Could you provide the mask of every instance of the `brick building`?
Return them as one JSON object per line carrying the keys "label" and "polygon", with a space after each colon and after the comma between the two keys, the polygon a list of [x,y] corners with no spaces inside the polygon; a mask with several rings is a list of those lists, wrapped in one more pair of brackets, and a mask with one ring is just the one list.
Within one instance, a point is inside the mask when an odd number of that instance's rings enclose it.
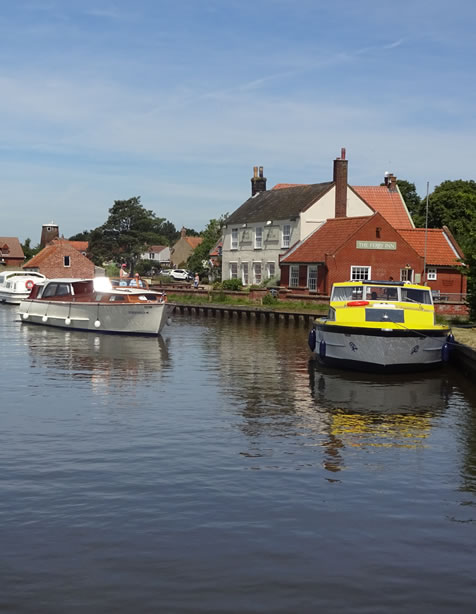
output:
{"label": "brick building", "polygon": [[73,246],[70,241],[59,239],[55,239],[23,266],[24,270],[38,271],[43,274],[48,278],[91,278],[95,276],[95,264]]}
{"label": "brick building", "polygon": [[[458,301],[466,290],[466,280],[461,271],[459,260],[462,256],[461,250],[447,229],[415,229],[396,230],[378,211],[371,216],[349,218],[341,217],[329,220],[307,238],[288,251],[281,261],[281,285],[295,292],[306,293],[329,294],[333,283],[351,279],[360,280],[364,279],[406,281],[429,284],[437,297],[442,293]],[[426,268],[425,263],[425,240],[426,244]]]}
{"label": "brick building", "polygon": [[22,267],[24,260],[24,255],[22,247],[17,237],[0,237],[0,266],[17,267]]}

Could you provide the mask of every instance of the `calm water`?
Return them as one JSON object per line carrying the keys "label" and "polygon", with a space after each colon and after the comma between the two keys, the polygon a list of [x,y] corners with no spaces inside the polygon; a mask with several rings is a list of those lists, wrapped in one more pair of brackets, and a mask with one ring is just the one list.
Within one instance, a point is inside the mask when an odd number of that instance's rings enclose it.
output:
{"label": "calm water", "polygon": [[159,340],[58,331],[15,322],[15,307],[0,307],[1,366],[0,493],[0,612],[135,612],[299,613],[316,612],[474,612],[476,597],[476,387],[450,368],[419,376],[375,377],[318,369],[308,363],[306,328],[178,315]]}

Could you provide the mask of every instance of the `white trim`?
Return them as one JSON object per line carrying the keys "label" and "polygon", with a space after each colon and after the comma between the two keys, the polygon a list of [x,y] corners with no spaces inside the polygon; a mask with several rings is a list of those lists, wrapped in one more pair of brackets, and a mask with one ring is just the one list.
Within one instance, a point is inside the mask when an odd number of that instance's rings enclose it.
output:
{"label": "white trim", "polygon": [[351,265],[350,272],[350,280],[355,281],[360,281],[365,280],[362,277],[356,278],[353,277],[353,269],[367,269],[368,274],[368,278],[364,278],[370,280],[372,279],[371,272],[371,266],[365,265]]}

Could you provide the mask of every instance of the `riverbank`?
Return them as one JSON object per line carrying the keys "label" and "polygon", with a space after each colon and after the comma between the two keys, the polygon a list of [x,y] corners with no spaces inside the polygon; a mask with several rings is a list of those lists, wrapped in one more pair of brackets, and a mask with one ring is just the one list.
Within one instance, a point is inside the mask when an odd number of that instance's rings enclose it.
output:
{"label": "riverbank", "polygon": [[466,345],[476,351],[476,326],[472,328],[463,328],[453,327],[452,331],[455,337],[455,340],[459,343]]}

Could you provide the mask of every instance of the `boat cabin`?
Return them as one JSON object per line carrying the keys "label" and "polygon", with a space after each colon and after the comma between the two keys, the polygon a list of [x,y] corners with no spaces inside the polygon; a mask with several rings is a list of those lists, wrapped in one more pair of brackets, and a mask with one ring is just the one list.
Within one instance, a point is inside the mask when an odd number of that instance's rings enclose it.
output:
{"label": "boat cabin", "polygon": [[122,303],[126,302],[133,303],[149,301],[162,302],[166,300],[166,294],[149,290],[145,281],[143,287],[118,287],[109,278],[99,277],[91,279],[56,279],[50,280],[41,285],[34,285],[30,298],[38,300],[76,302],[87,302]]}

